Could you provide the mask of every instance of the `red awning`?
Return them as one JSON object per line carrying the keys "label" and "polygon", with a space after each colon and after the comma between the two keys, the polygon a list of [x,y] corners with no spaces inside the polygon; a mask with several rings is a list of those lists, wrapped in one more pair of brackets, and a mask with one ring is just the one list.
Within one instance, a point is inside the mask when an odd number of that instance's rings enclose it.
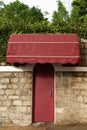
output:
{"label": "red awning", "polygon": [[78,36],[75,34],[13,34],[12,36],[11,34],[9,41],[8,40],[7,54],[6,56],[8,64],[9,63],[55,63],[68,64],[66,63],[77,64],[79,62],[80,58],[80,50]]}

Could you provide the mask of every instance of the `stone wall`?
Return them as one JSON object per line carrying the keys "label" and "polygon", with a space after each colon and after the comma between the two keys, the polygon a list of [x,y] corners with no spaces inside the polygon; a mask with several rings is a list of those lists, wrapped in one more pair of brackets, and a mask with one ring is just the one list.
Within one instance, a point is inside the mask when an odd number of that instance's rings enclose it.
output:
{"label": "stone wall", "polygon": [[0,72],[0,126],[11,125],[29,125],[31,123],[32,119],[31,120],[32,116],[32,99],[31,101],[32,97],[32,73],[30,72],[6,72],[8,73],[4,72]]}
{"label": "stone wall", "polygon": [[87,40],[83,39],[81,39],[80,47],[81,49],[81,53],[80,58],[81,56],[80,64],[78,65],[83,66],[87,66]]}
{"label": "stone wall", "polygon": [[[30,125],[32,122],[32,90],[33,86],[32,81],[32,72],[0,72],[0,127],[3,126],[10,125],[14,126],[15,125]],[[55,101],[56,102],[55,115],[56,123],[61,124],[82,123],[87,123],[87,73],[82,72],[76,73],[78,72],[69,73],[71,72],[55,72],[55,86],[56,90]]]}
{"label": "stone wall", "polygon": [[87,73],[83,73],[79,72],[80,73],[73,72],[75,73],[66,72],[68,73],[64,72],[63,73],[61,72],[57,72],[56,75],[56,121],[59,125],[61,123],[65,124],[69,124],[74,123],[74,124],[79,123],[87,123]]}

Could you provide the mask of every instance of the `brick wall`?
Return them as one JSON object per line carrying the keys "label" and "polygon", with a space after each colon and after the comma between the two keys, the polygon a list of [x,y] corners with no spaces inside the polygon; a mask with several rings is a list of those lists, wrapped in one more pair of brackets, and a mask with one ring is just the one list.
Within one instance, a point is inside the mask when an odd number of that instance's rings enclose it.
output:
{"label": "brick wall", "polygon": [[15,72],[6,73],[0,72],[0,123],[1,127],[3,125],[17,125],[15,124],[24,125],[28,125],[30,124],[32,119],[31,120],[32,114],[31,116],[32,112],[32,99],[31,101],[32,97],[32,73],[30,72],[22,72],[24,73],[18,72],[17,73]]}

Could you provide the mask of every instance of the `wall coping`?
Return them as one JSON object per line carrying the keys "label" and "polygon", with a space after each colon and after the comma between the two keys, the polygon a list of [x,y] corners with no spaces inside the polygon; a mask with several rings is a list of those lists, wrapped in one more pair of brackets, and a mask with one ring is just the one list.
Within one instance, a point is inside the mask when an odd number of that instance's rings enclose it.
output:
{"label": "wall coping", "polygon": [[[28,65],[24,66],[21,66],[17,67],[13,66],[0,66],[0,72],[22,72],[33,71],[33,69],[34,65]],[[66,67],[59,65],[54,65],[54,67],[55,71],[64,72],[87,72],[87,67],[75,67],[77,66],[71,67]]]}

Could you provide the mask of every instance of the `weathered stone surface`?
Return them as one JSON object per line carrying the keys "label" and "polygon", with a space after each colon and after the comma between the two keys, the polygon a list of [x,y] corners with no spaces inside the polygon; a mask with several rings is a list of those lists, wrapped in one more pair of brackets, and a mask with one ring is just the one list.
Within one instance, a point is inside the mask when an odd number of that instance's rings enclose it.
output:
{"label": "weathered stone surface", "polygon": [[78,78],[74,77],[72,78],[72,82],[73,82],[77,83],[82,82],[82,77],[76,77]]}
{"label": "weathered stone surface", "polygon": [[[28,113],[32,114],[32,110],[31,107],[27,107],[27,113]],[[32,118],[32,117],[31,116],[31,118]]]}
{"label": "weathered stone surface", "polygon": [[7,85],[5,84],[6,85],[0,84],[0,89],[2,89],[2,90],[7,88]]}
{"label": "weathered stone surface", "polygon": [[87,77],[84,77],[83,80],[87,82]]}
{"label": "weathered stone surface", "polygon": [[18,87],[18,85],[16,84],[8,84],[8,89],[17,89]]}
{"label": "weathered stone surface", "polygon": [[6,106],[11,106],[11,101],[10,100],[6,100],[2,102],[3,104],[1,105]]}
{"label": "weathered stone surface", "polygon": [[6,96],[4,95],[0,95],[0,100],[3,101],[1,100],[6,100],[7,98],[7,94]]}
{"label": "weathered stone surface", "polygon": [[9,78],[3,78],[1,81],[2,84],[5,84],[9,83]]}
{"label": "weathered stone surface", "polygon": [[8,89],[4,92],[8,95],[14,95],[15,94],[15,90],[11,89]]}
{"label": "weathered stone surface", "polygon": [[4,95],[4,90],[0,90],[0,95]]}
{"label": "weathered stone surface", "polygon": [[23,101],[23,106],[27,106],[31,105],[31,101]]}
{"label": "weathered stone surface", "polygon": [[32,119],[31,115],[32,111],[31,109],[32,103],[31,99],[32,101],[32,80],[31,76],[32,74],[28,72],[0,72],[0,121],[2,125],[2,122],[4,126],[8,124],[9,125],[29,125],[31,122],[31,117]]}
{"label": "weathered stone surface", "polygon": [[11,83],[18,83],[19,79],[17,78],[11,78]]}
{"label": "weathered stone surface", "polygon": [[20,100],[14,100],[13,103],[13,105],[20,106],[22,105],[22,101]]}
{"label": "weathered stone surface", "polygon": [[65,72],[61,75],[57,74],[60,72],[56,73],[57,78],[56,79],[56,83],[57,81],[56,86],[56,121],[59,125],[61,123],[66,124],[77,123],[75,122],[82,123],[86,123],[87,121],[87,75],[86,75],[87,73],[83,73],[81,72],[77,73],[75,72],[70,74],[65,73]]}
{"label": "weathered stone surface", "polygon": [[0,112],[6,111],[5,112],[7,111],[7,107],[0,107]]}
{"label": "weathered stone surface", "polygon": [[27,113],[27,107],[24,107],[20,106],[22,107],[17,107],[17,110],[18,112]]}
{"label": "weathered stone surface", "polygon": [[80,65],[85,66],[87,66],[87,42],[85,42],[85,39],[81,44],[81,56]]}
{"label": "weathered stone surface", "polygon": [[14,96],[8,96],[8,99],[14,100],[15,99],[19,99],[19,96],[18,96],[12,95]]}
{"label": "weathered stone surface", "polygon": [[5,72],[4,75],[4,77],[8,77],[6,78],[11,77],[13,76],[13,73],[9,72]]}

